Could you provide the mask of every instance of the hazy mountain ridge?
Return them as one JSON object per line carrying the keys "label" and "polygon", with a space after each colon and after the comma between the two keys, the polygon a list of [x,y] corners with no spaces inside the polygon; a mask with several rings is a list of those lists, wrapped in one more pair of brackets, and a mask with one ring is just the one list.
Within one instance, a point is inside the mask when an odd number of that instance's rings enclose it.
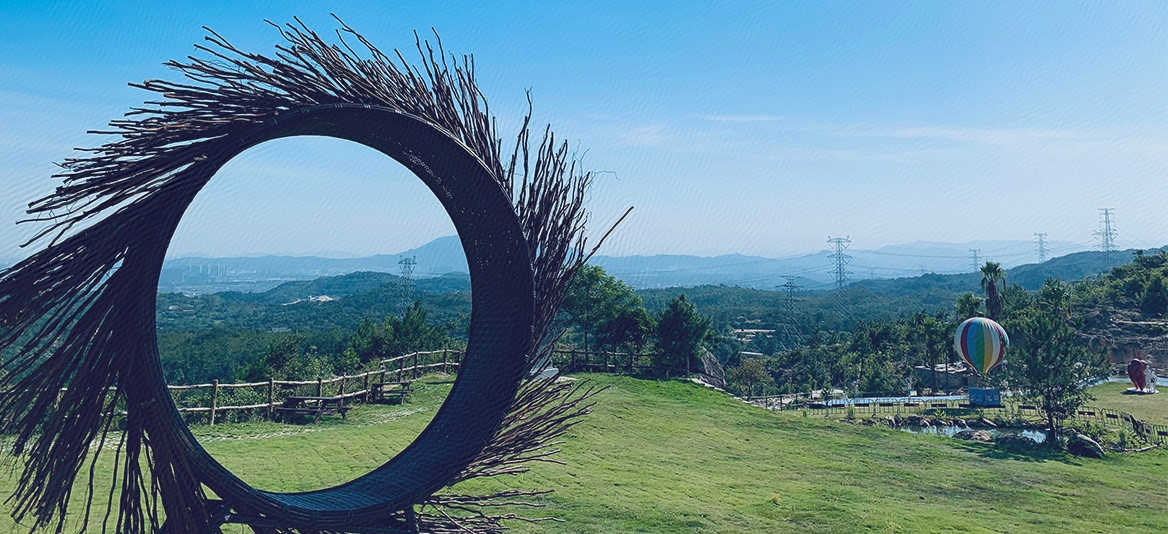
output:
{"label": "hazy mountain ridge", "polygon": [[[228,290],[253,292],[269,290],[284,282],[313,279],[356,272],[402,273],[402,258],[416,259],[412,276],[418,281],[448,273],[468,273],[467,265],[458,236],[446,236],[404,252],[356,258],[324,258],[313,256],[274,256],[219,258],[179,258],[166,260],[159,288],[165,292],[213,293]],[[786,276],[795,276],[794,284],[803,289],[827,289],[834,286],[835,267],[831,251],[824,250],[801,255],[779,258],[739,254],[708,256],[673,254],[626,256],[595,256],[591,262],[635,287],[642,288],[712,285],[733,285],[762,289],[773,289],[786,283]],[[844,252],[851,257],[845,268],[851,281],[910,277],[927,273],[950,275],[974,272],[971,249],[979,250],[979,263],[989,260],[1000,262],[1007,270],[1038,259],[1034,243],[1022,241],[974,241],[963,243],[920,242],[891,245],[872,250],[850,249]],[[1073,243],[1047,242],[1048,252],[1067,251],[1082,247]],[[1061,278],[1072,278],[1083,269],[1070,268]]]}

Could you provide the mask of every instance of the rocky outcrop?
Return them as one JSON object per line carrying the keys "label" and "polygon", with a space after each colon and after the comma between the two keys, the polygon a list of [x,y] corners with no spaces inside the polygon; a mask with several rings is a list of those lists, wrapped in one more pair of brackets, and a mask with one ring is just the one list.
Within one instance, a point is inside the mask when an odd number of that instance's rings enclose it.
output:
{"label": "rocky outcrop", "polygon": [[697,372],[699,380],[718,388],[722,389],[726,389],[726,382],[724,374],[724,369],[715,356],[709,351],[703,351],[701,357],[702,369]]}
{"label": "rocky outcrop", "polygon": [[1038,447],[1039,443],[1033,439],[1025,436],[1008,434],[1001,436],[995,440],[995,444],[1001,448],[1016,450],[1032,450]]}
{"label": "rocky outcrop", "polygon": [[954,437],[960,439],[986,443],[992,443],[994,440],[993,436],[988,432],[983,430],[962,430],[953,435]]}
{"label": "rocky outcrop", "polygon": [[1077,456],[1093,458],[1104,458],[1104,452],[1101,446],[1096,441],[1089,437],[1078,432],[1072,432],[1067,435],[1066,448],[1072,454]]}

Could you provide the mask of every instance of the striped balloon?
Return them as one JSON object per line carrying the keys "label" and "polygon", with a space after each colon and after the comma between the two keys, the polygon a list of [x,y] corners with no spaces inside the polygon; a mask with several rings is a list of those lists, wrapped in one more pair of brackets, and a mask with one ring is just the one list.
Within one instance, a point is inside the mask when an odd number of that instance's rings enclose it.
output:
{"label": "striped balloon", "polygon": [[957,329],[954,341],[954,348],[967,364],[984,376],[992,369],[1003,361],[1005,352],[1009,344],[1008,336],[1002,327],[994,321],[983,317],[976,317],[965,320]]}

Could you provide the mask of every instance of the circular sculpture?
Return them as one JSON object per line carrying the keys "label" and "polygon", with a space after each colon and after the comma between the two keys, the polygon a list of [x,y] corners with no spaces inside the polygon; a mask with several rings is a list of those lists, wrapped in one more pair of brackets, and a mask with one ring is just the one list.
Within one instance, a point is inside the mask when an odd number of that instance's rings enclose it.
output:
{"label": "circular sculpture", "polygon": [[[10,354],[0,371],[0,408],[13,442],[8,451],[23,460],[23,472],[9,502],[18,521],[32,515],[36,527],[63,526],[74,482],[90,468],[86,517],[94,498],[92,471],[114,427],[115,414],[124,411],[109,499],[120,493],[115,530],[126,533],[213,531],[226,522],[246,523],[259,531],[381,531],[414,522],[414,505],[447,506],[468,513],[459,517],[440,511],[430,521],[449,531],[498,531],[500,518],[475,509],[538,493],[518,491],[444,498],[434,492],[465,479],[514,472],[525,461],[546,456],[555,439],[592,406],[583,404],[594,391],[531,378],[531,368],[549,360],[551,325],[570,278],[584,261],[583,199],[590,175],[577,173],[566,144],[556,144],[549,130],[532,158],[526,121],[506,167],[500,156],[500,140],[475,83],[470,58],[449,69],[444,51],[418,43],[425,72],[404,63],[401,68],[348,27],[342,29],[365,45],[373,57],[362,60],[347,46],[329,45],[308,29],[289,25],[279,30],[288,43],[273,58],[241,52],[212,32],[211,60],[167,63],[187,76],[186,84],[153,80],[136,85],[163,98],[131,113],[145,117],[110,122],[118,139],[62,164],[64,182],[55,193],[30,204],[31,220],[50,223],[34,239],[53,238],[47,247],[0,274],[0,351]],[[468,346],[450,394],[429,425],[411,445],[373,471],[339,486],[310,492],[282,493],[253,489],[213,459],[195,439],[176,409],[164,381],[155,334],[156,288],[166,250],[186,207],[222,166],[244,150],[266,141],[293,136],[326,136],[362,143],[391,157],[415,173],[439,199],[456,228],[468,260],[473,294]],[[206,488],[220,500],[207,499]]]}
{"label": "circular sculpture", "polygon": [[[177,435],[198,478],[219,496],[238,508],[263,515],[279,514],[283,520],[313,528],[338,528],[384,521],[388,514],[420,502],[441,487],[469,463],[497,431],[522,379],[531,338],[533,306],[532,272],[526,241],[509,200],[481,162],[457,141],[418,118],[381,107],[354,105],[331,105],[297,110],[266,122],[238,138],[230,149],[210,155],[201,163],[212,173],[241,151],[263,142],[289,136],[313,135],[333,137],[358,142],[390,156],[418,175],[440,200],[458,231],[470,266],[473,304],[466,355],[448,398],[429,425],[412,444],[388,462],[356,480],[332,488],[300,493],[258,492],[228,471],[203,450],[181,419],[165,386],[160,366],[153,364],[143,379],[152,385],[146,402],[159,406],[161,418]],[[152,323],[155,308],[143,306],[132,321]],[[161,271],[161,256],[152,255],[153,265],[142,265],[156,274]],[[175,226],[166,225],[166,241],[152,243],[152,247],[164,249]],[[191,187],[175,204],[187,202],[198,189]],[[163,215],[169,222],[179,220],[179,213]],[[139,340],[154,344],[153,337]],[[152,292],[154,285],[141,284]]]}

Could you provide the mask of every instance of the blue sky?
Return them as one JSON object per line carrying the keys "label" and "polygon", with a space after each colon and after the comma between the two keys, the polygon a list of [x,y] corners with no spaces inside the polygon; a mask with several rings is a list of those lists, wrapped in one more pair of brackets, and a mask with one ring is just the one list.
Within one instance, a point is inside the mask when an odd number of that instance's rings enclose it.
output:
{"label": "blue sky", "polygon": [[[1160,2],[928,2],[690,3],[678,2],[506,3],[290,2],[253,5],[245,2],[103,3],[55,6],[7,1],[0,11],[0,220],[0,260],[26,254],[16,246],[34,228],[12,226],[27,202],[52,190],[53,163],[102,139],[84,134],[148,98],[126,82],[175,76],[160,63],[192,54],[208,25],[244,49],[270,53],[279,36],[263,20],[285,22],[297,15],[319,32],[331,32],[333,11],[384,49],[413,47],[412,30],[438,29],[449,51],[475,54],[480,82],[508,139],[525,109],[524,89],[534,93],[537,123],[549,123],[584,155],[584,164],[602,172],[592,193],[593,229],[599,233],[630,204],[637,208],[603,251],[615,255],[670,253],[786,255],[825,248],[828,236],[850,236],[856,249],[915,241],[1029,240],[1044,231],[1050,240],[1090,244],[1099,220],[1097,208],[1114,207],[1121,246],[1150,247],[1168,245],[1168,3]],[[452,232],[448,221],[420,183],[392,162],[366,149],[331,140],[293,139],[258,146],[225,167],[186,215],[171,253],[222,255],[280,253],[345,256],[395,252]]]}

